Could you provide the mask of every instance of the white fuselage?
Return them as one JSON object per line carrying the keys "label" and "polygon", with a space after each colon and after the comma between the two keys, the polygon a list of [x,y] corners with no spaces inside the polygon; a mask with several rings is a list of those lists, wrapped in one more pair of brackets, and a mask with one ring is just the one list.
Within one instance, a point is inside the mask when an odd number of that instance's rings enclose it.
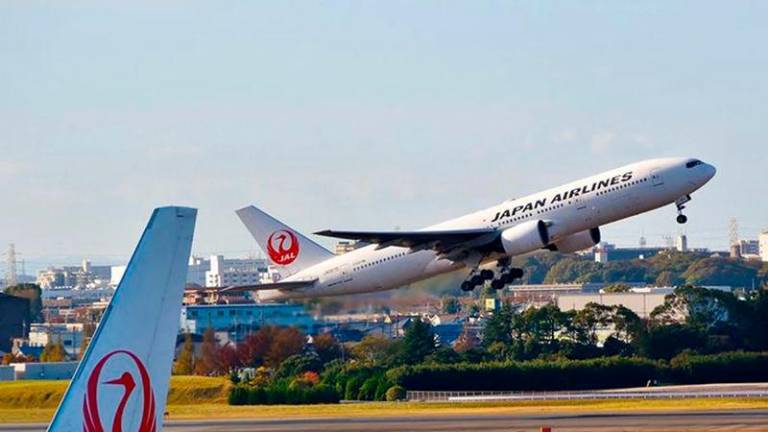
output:
{"label": "white fuselage", "polygon": [[[498,205],[428,227],[424,230],[449,230],[483,228],[495,228],[501,231],[530,220],[545,220],[554,227],[552,242],[574,234],[620,220],[670,204],[700,188],[715,174],[715,168],[703,162],[688,168],[689,158],[666,158],[642,161],[520,198],[506,201]],[[372,292],[397,288],[444,273],[454,271],[466,266],[465,261],[445,259],[433,250],[412,251],[408,248],[394,246],[379,248],[375,245],[368,245],[342,255],[334,257],[294,274],[284,280],[318,280],[311,288],[289,291],[267,290],[258,292],[260,300],[275,300]],[[490,254],[482,257],[481,264],[499,259],[504,254]]]}

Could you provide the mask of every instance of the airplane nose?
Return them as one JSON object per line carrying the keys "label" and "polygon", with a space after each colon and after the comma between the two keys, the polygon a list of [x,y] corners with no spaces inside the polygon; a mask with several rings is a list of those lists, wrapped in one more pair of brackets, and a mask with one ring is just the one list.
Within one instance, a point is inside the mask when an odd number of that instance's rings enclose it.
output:
{"label": "airplane nose", "polygon": [[704,163],[704,170],[706,178],[707,181],[714,177],[714,174],[715,176],[717,170],[714,166],[710,164]]}

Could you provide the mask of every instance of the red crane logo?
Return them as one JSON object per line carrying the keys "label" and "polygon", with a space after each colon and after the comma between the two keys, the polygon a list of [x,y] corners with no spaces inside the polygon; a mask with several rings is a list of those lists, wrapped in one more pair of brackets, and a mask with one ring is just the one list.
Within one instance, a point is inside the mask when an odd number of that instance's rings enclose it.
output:
{"label": "red crane logo", "polygon": [[97,363],[88,380],[86,394],[83,403],[83,411],[84,419],[83,432],[105,432],[100,413],[98,393],[100,384],[123,387],[123,395],[117,406],[114,414],[112,427],[108,431],[123,432],[123,417],[126,406],[137,385],[133,375],[127,369],[119,377],[106,381],[100,382],[100,376],[105,365],[109,359],[115,356],[126,356],[134,363],[139,373],[143,403],[141,420],[137,432],[156,432],[157,428],[155,399],[151,385],[150,378],[145,366],[137,356],[128,350],[116,350],[107,354]]}
{"label": "red crane logo", "polygon": [[287,265],[295,261],[299,254],[299,244],[297,236],[291,230],[279,230],[272,233],[269,237],[267,243],[267,252],[274,263],[280,265]]}

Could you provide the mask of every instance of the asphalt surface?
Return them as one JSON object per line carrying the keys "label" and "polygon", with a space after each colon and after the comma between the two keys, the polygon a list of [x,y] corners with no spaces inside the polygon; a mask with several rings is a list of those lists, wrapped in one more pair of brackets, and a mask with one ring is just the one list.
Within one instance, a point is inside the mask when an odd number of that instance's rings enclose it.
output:
{"label": "asphalt surface", "polygon": [[[487,432],[538,432],[542,426],[551,427],[553,432],[564,431],[573,432],[628,431],[768,431],[768,410],[749,410],[725,411],[694,412],[690,411],[616,414],[606,413],[527,415],[514,414],[470,415],[446,415],[362,418],[333,418],[315,419],[265,420],[179,421],[167,422],[163,430],[173,432],[283,432],[287,431],[320,432],[338,431],[343,432],[363,431],[384,432],[482,431]],[[0,431],[45,431],[45,425],[0,425]]]}

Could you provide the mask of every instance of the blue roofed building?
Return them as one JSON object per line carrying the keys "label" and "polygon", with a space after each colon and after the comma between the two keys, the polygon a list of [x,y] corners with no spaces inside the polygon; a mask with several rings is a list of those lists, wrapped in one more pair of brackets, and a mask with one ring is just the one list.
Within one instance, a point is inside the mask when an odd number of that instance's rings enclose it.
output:
{"label": "blue roofed building", "polygon": [[196,334],[203,334],[209,327],[218,333],[228,332],[230,340],[239,341],[249,334],[265,326],[297,327],[306,334],[313,334],[324,324],[308,314],[303,304],[270,304],[247,303],[243,304],[189,305],[182,308],[181,315],[181,326],[180,331]]}

